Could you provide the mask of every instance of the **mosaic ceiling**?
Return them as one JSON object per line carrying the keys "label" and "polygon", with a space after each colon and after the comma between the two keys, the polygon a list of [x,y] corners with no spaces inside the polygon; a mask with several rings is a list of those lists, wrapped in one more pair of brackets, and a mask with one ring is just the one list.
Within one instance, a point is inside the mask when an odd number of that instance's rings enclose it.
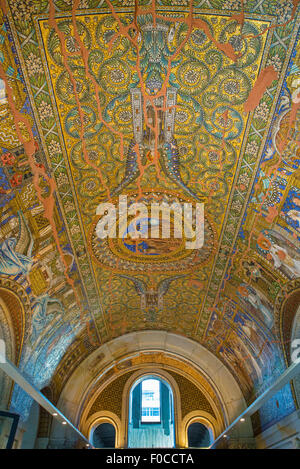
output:
{"label": "mosaic ceiling", "polygon": [[[0,32],[0,215],[1,223],[0,266],[0,288],[26,298],[28,307],[19,318],[18,363],[39,388],[49,383],[61,358],[68,359],[68,350],[77,350],[77,363],[95,348],[117,336],[136,330],[165,330],[184,335],[199,342],[219,357],[236,377],[248,402],[263,390],[287,366],[281,345],[280,306],[286,295],[299,288],[300,264],[299,96],[300,88],[300,69],[298,40],[299,14],[298,1],[258,0],[156,0],[101,0],[1,1]],[[200,249],[188,250],[181,239],[164,240],[151,238],[142,242],[132,242],[124,237],[100,240],[97,236],[97,208],[100,203],[117,203],[126,194],[129,203],[204,203],[204,246]],[[295,406],[289,386],[280,393],[287,411]],[[15,392],[12,404],[19,406],[22,398]]]}

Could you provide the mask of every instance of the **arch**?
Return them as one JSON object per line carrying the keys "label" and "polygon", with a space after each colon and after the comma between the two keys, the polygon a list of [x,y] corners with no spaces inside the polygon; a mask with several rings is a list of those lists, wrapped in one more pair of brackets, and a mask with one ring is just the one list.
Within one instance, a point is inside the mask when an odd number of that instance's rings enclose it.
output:
{"label": "arch", "polygon": [[[26,322],[25,321],[25,310],[30,307],[29,305],[27,296],[21,288],[16,288],[16,292],[10,290],[17,284],[7,279],[0,279],[0,339],[4,341],[5,347],[5,353],[8,359],[13,363],[18,365],[21,357],[22,349],[25,337]],[[0,370],[0,408],[7,409],[10,401],[13,387],[13,383],[4,372]],[[20,294],[21,298],[17,295]]]}
{"label": "arch", "polygon": [[[300,302],[300,279],[296,279],[285,286],[287,290],[284,290],[286,294],[281,300],[280,306],[278,304],[279,314],[279,330],[286,363],[289,367],[291,357],[290,353],[291,351],[290,347],[290,343],[292,339],[292,334],[295,322],[295,319]],[[279,303],[280,298],[276,300]]]}
{"label": "arch", "polygon": [[9,320],[13,326],[16,342],[16,358],[15,363],[18,365],[21,355],[23,345],[29,334],[31,322],[31,306],[29,297],[24,288],[19,284],[13,280],[1,278],[0,281],[0,297],[5,304],[9,315]]}
{"label": "arch", "polygon": [[208,448],[212,442],[210,432],[208,428],[203,424],[201,422],[195,421],[189,425],[187,430],[188,446],[190,448]]}
{"label": "arch", "polygon": [[[15,364],[15,339],[14,332],[12,324],[10,320],[10,316],[5,303],[0,296],[0,339],[4,342],[5,352],[5,356],[11,361]],[[13,384],[12,380],[0,369],[0,409],[4,410],[8,409],[8,405]]]}
{"label": "arch", "polygon": [[11,352],[10,359],[14,362],[12,363],[18,364],[21,354],[24,337],[24,325],[23,321],[24,317],[24,314],[21,302],[17,295],[10,291],[0,286],[0,298],[1,316],[2,332],[5,338],[5,331],[2,329],[6,328],[6,334],[9,335],[9,341],[7,340],[7,345],[10,345]]}
{"label": "arch", "polygon": [[[175,447],[176,440],[175,433],[176,421],[174,407],[174,393],[169,377],[164,377],[155,369],[153,372],[140,372],[135,376],[128,380],[126,384],[126,388],[123,393],[123,405],[126,402],[125,410],[127,419],[126,432],[127,447],[135,447],[130,439],[134,433],[137,435],[141,432],[146,436],[153,438],[154,440],[159,439],[160,443],[159,447],[165,446],[168,447]],[[138,415],[133,416],[133,409],[136,390],[138,396],[140,392],[139,386],[149,380],[154,380],[160,382],[159,401],[159,422],[148,423],[143,421],[142,408],[142,404],[139,400],[138,407]],[[164,407],[167,414],[164,419]],[[139,428],[134,429],[136,423]],[[167,404],[165,407],[165,398]],[[134,417],[136,421],[134,423]]]}
{"label": "arch", "polygon": [[[139,355],[145,355],[153,351],[170,356],[187,363],[201,374],[214,391],[221,404],[226,425],[246,408],[246,402],[239,386],[229,369],[214,355],[203,346],[191,339],[172,333],[157,331],[141,331],[127,334],[119,337],[98,348],[92,353],[76,368],[63,388],[59,401],[64,407],[64,401],[68,400],[67,396],[76,403],[77,412],[74,416],[74,408],[69,408],[76,422],[80,421],[83,407],[86,403],[91,388],[95,385],[104,377],[105,373],[111,373],[116,370],[120,370],[124,368],[122,364]],[[103,354],[102,359],[97,359],[101,352]]]}
{"label": "arch", "polygon": [[98,426],[94,428],[92,439],[92,443],[95,448],[115,448],[116,434],[115,426],[112,423],[108,422],[103,422],[98,425]]}
{"label": "arch", "polygon": [[214,440],[219,432],[217,431],[218,427],[218,424],[216,420],[212,415],[202,410],[197,411],[199,410],[188,413],[184,418],[182,422],[182,426],[184,435],[184,446],[189,448],[188,430],[191,425],[195,423],[199,423],[206,427],[208,430],[210,438],[210,445]]}
{"label": "arch", "polygon": [[108,411],[99,411],[91,416],[87,421],[83,429],[83,433],[87,435],[90,442],[93,443],[93,435],[96,428],[100,425],[104,423],[108,423],[114,426],[115,432],[115,447],[117,448],[121,447],[121,443],[120,439],[121,433],[121,422],[118,416],[112,412]]}
{"label": "arch", "polygon": [[[300,303],[296,312],[292,326],[291,337],[291,341],[290,348],[291,346],[290,354],[291,358],[293,353],[296,350],[294,346],[294,341],[297,341],[296,345],[299,350],[300,336]],[[293,384],[297,406],[300,407],[300,372],[293,380]],[[299,353],[297,355],[299,358]]]}
{"label": "arch", "polygon": [[[292,360],[293,346],[293,341],[300,338],[300,279],[296,279],[286,284],[284,292],[285,290],[286,295],[279,298],[278,302],[281,300],[280,304],[279,327],[281,342],[287,368],[290,365]],[[295,403],[298,408],[300,407],[300,376],[296,376],[292,381],[292,389]]]}
{"label": "arch", "polygon": [[175,424],[175,443],[179,442],[180,436],[181,411],[180,394],[178,386],[174,378],[165,370],[159,369],[151,365],[147,365],[140,369],[136,370],[127,381],[124,387],[122,398],[122,425],[123,443],[124,447],[128,447],[128,434],[129,412],[130,392],[135,383],[139,382],[147,377],[156,377],[166,382],[172,391],[173,397],[173,403],[174,421],[178,424]]}
{"label": "arch", "polygon": [[[227,367],[214,355],[196,341],[176,334],[163,331],[149,330],[129,333],[114,339],[102,345],[89,355],[72,373],[63,387],[58,400],[58,407],[69,416],[80,429],[84,431],[92,403],[98,393],[118,376],[129,371],[135,373],[156,372],[168,371],[170,362],[177,373],[184,374],[188,371],[190,378],[199,386],[204,386],[203,392],[205,392],[216,414],[218,421],[217,432],[219,433],[247,407],[243,394],[237,382]],[[122,423],[121,435],[122,440],[121,447],[126,446],[126,428],[122,426],[127,414],[125,414]],[[251,438],[254,434],[250,420],[245,426],[245,434]],[[179,435],[175,437],[180,447],[185,446],[183,433],[180,428]],[[175,391],[174,407],[176,413],[176,389]]]}

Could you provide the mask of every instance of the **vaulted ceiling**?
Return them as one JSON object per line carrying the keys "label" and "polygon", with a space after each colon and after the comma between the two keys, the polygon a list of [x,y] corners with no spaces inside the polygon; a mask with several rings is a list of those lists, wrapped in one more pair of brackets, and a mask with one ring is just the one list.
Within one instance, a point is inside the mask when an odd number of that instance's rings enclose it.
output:
{"label": "vaulted ceiling", "polygon": [[[129,332],[143,330],[163,330],[183,335],[199,342],[223,361],[238,381],[248,402],[270,384],[285,368],[281,306],[287,295],[299,288],[300,266],[300,240],[299,117],[300,67],[297,34],[299,23],[298,1],[221,0],[141,0],[77,0],[1,1],[0,32],[0,206],[1,228],[0,261],[0,287],[23,295],[30,304],[31,317],[25,307],[15,350],[24,345],[19,365],[39,387],[49,384],[59,363],[69,363],[70,352],[77,357],[70,370],[101,344]],[[97,206],[103,202],[118,204],[120,195],[127,195],[129,206],[132,202],[204,203],[204,243],[201,249],[188,250],[182,240],[175,239],[170,243],[152,238],[146,243],[129,242],[124,237],[100,240],[97,236]],[[286,409],[294,405],[289,387],[281,394]]]}

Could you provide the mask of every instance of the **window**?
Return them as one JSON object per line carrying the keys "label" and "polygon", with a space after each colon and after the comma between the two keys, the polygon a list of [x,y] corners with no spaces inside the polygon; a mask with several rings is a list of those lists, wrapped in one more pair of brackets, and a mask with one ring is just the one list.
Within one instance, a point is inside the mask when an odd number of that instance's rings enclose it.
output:
{"label": "window", "polygon": [[141,418],[142,423],[148,422],[147,423],[151,422],[155,423],[156,422],[160,422],[161,417],[160,414],[160,381],[156,379],[147,379],[142,381],[142,395]]}
{"label": "window", "polygon": [[173,448],[175,445],[175,434],[174,415],[173,394],[170,385],[162,379],[147,375],[149,376],[139,378],[133,385],[130,391],[129,398],[128,433],[128,448]]}

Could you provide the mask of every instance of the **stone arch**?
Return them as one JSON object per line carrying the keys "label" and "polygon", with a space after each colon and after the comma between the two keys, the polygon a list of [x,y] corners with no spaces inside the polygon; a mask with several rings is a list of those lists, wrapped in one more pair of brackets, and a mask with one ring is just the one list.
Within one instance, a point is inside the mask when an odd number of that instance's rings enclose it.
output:
{"label": "stone arch", "polygon": [[[292,355],[296,350],[296,346],[298,350],[300,346],[300,298],[296,314],[295,315],[292,327],[291,336],[291,344],[290,355],[292,359]],[[293,385],[295,396],[297,406],[300,407],[300,373],[294,378],[293,383]],[[297,358],[299,358],[299,353],[297,353]],[[294,346],[294,341],[297,341]]]}
{"label": "stone arch", "polygon": [[188,438],[188,429],[191,424],[199,422],[205,426],[209,431],[211,439],[210,444],[212,443],[218,433],[218,424],[215,418],[210,414],[202,410],[197,410],[191,412],[184,417],[182,421],[182,425],[184,440],[184,447],[189,447]]}
{"label": "stone arch", "polygon": [[[0,339],[4,341],[5,349],[5,354],[8,360],[17,365],[19,364],[26,335],[30,319],[30,302],[25,290],[14,282],[8,279],[0,279]],[[8,407],[13,387],[13,383],[2,370],[0,373],[0,408],[6,409]]]}
{"label": "stone arch", "polygon": [[[290,366],[292,362],[291,356],[292,358],[293,349],[292,344],[295,339],[300,339],[300,279],[295,279],[294,281],[290,282],[286,288],[287,295],[283,298],[280,307],[280,335],[282,347],[284,354],[286,366]],[[295,403],[298,408],[300,407],[300,376],[297,376],[292,382],[292,387]]]}
{"label": "stone arch", "polygon": [[7,321],[11,326],[13,332],[15,351],[14,363],[18,365],[21,357],[23,345],[27,338],[30,330],[31,314],[31,307],[29,298],[24,288],[17,283],[9,279],[0,279],[0,301],[6,313]]}
{"label": "stone arch", "polygon": [[297,309],[298,305],[300,302],[300,279],[293,279],[283,286],[276,298],[275,305],[275,315],[276,321],[275,321],[277,333],[280,338],[287,366],[289,364],[290,356],[290,349],[289,345],[291,338],[292,325]]}
{"label": "stone arch", "polygon": [[129,409],[129,399],[131,390],[135,383],[144,378],[149,377],[155,377],[167,383],[172,390],[175,426],[175,442],[180,441],[181,421],[181,408],[179,388],[174,378],[169,374],[167,370],[147,365],[149,366],[144,367],[135,371],[128,379],[123,390],[122,401],[122,427],[123,443],[126,448],[128,444],[128,431]]}
{"label": "stone arch", "polygon": [[[89,409],[99,393],[119,376],[123,376],[126,381],[125,373],[132,374],[141,369],[145,371],[145,366],[156,370],[175,371],[185,376],[201,388],[208,399],[218,418],[217,432],[221,431],[241,413],[247,406],[241,390],[235,379],[226,366],[216,357],[197,342],[179,335],[157,330],[129,333],[104,344],[88,356],[73,372],[64,386],[58,400],[58,407],[69,416],[82,431],[88,418]],[[250,438],[253,434],[251,423],[245,425],[245,431]]]}
{"label": "stone arch", "polygon": [[114,413],[109,411],[99,411],[92,415],[86,422],[84,428],[84,432],[88,437],[89,441],[93,442],[93,435],[94,431],[100,424],[105,423],[109,423],[113,425],[115,429],[116,434],[115,439],[115,447],[117,448],[121,447],[121,421],[118,416]]}
{"label": "stone arch", "polygon": [[[13,329],[7,309],[5,303],[0,299],[0,340],[3,341],[3,351],[6,358],[15,363],[15,341]],[[0,409],[7,409],[9,401],[13,386],[12,380],[0,369]]]}

